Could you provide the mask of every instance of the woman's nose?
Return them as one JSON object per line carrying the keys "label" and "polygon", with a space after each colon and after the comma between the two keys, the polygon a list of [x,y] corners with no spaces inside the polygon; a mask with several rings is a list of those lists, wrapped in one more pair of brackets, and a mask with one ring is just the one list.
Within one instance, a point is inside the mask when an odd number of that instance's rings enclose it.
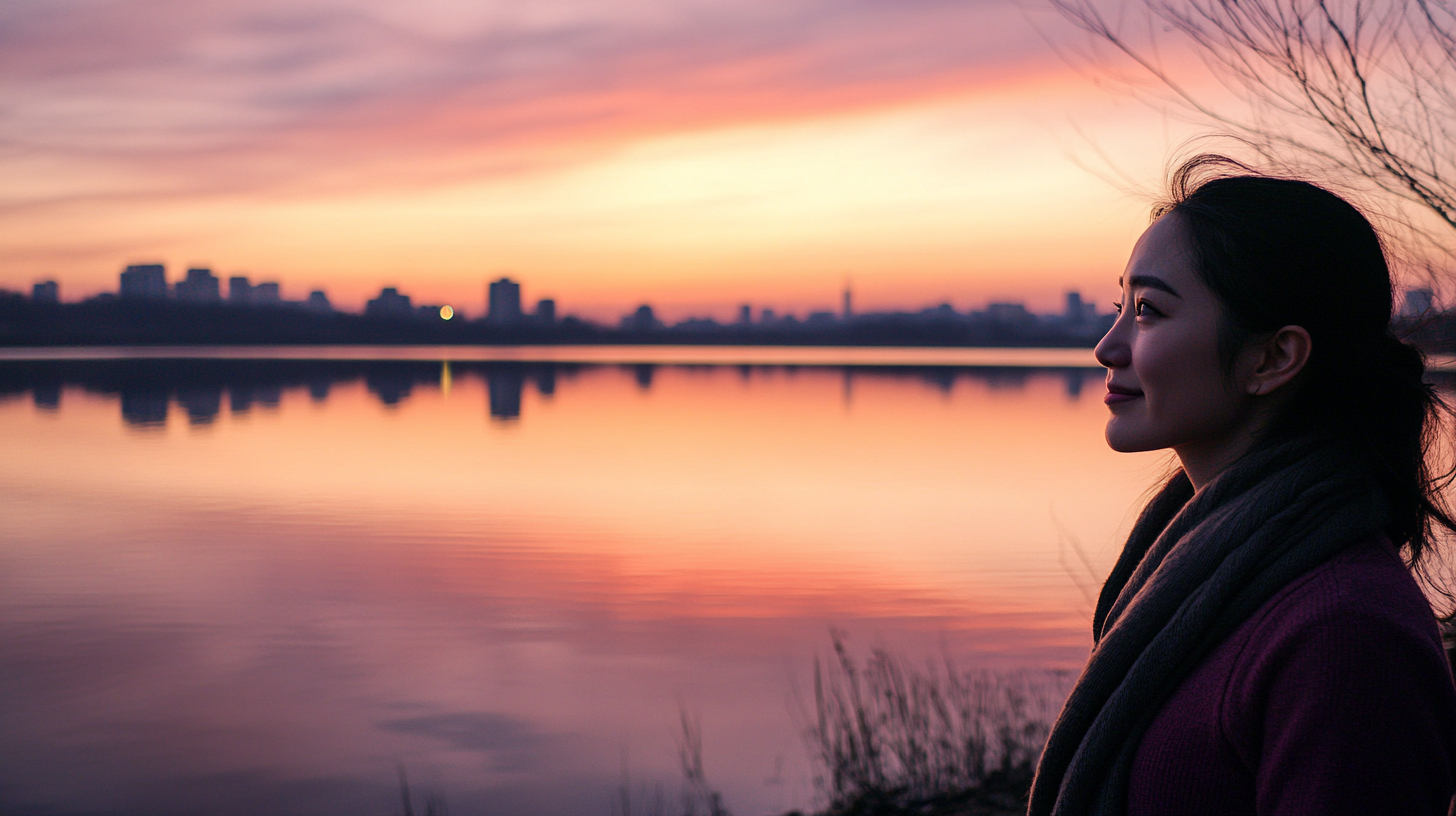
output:
{"label": "woman's nose", "polygon": [[1119,368],[1128,366],[1130,362],[1130,345],[1127,338],[1128,328],[1127,314],[1120,314],[1105,336],[1099,341],[1094,350],[1094,355],[1098,363],[1107,368]]}

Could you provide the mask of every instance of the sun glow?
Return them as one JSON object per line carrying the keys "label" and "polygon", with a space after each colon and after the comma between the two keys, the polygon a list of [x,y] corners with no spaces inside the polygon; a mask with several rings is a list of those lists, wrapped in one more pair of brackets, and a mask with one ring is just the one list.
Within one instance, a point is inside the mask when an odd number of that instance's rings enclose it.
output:
{"label": "sun glow", "polygon": [[[1011,298],[1045,310],[1072,287],[1100,300],[1144,221],[1145,207],[1079,166],[1083,133],[1120,168],[1153,177],[1182,132],[1132,103],[1120,104],[1056,61],[1013,8],[853,10],[841,36],[814,43],[759,42],[779,7],[709,3],[721,29],[616,6],[603,36],[625,38],[611,81],[600,80],[602,67],[567,48],[427,93],[401,93],[372,74],[390,67],[430,88],[463,66],[384,47],[339,21],[339,48],[359,61],[333,65],[337,83],[359,90],[357,104],[333,103],[326,77],[308,72],[286,87],[303,95],[294,107],[269,107],[280,78],[233,64],[201,44],[233,54],[274,54],[280,35],[256,34],[224,4],[186,23],[225,34],[195,43],[184,53],[218,83],[206,95],[142,71],[150,56],[126,52],[122,70],[79,77],[90,102],[39,85],[23,87],[19,128],[33,148],[0,159],[7,180],[7,217],[0,227],[0,286],[26,290],[36,279],[58,278],[67,301],[113,289],[125,263],[165,260],[174,279],[186,264],[209,264],[220,274],[279,280],[288,299],[321,287],[340,308],[357,309],[383,286],[396,286],[420,302],[457,304],[467,313],[483,300],[482,282],[505,273],[523,282],[528,298],[554,297],[562,313],[612,321],[647,301],[669,320],[693,314],[727,318],[740,302],[799,312],[831,306],[848,278],[861,308],[915,308],[947,301],[962,309]],[[547,19],[465,15],[477,25],[445,37],[482,36],[503,20],[551,31],[574,20],[606,25],[598,12],[572,6]],[[684,43],[731,38],[723,52],[681,47],[642,32],[658,25],[687,26]],[[40,66],[97,35],[90,20],[78,40],[26,51]],[[149,115],[107,116],[103,89]]]}

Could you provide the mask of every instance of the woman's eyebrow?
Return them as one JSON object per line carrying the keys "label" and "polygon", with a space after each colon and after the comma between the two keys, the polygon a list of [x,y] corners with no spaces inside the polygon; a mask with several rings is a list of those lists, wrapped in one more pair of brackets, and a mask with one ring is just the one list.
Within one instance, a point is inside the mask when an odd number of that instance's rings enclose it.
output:
{"label": "woman's eyebrow", "polygon": [[[1173,296],[1181,299],[1181,295],[1170,285],[1158,277],[1149,275],[1133,275],[1128,280],[1128,284],[1130,288],[1150,288],[1163,291]],[[1123,284],[1119,279],[1119,286]]]}

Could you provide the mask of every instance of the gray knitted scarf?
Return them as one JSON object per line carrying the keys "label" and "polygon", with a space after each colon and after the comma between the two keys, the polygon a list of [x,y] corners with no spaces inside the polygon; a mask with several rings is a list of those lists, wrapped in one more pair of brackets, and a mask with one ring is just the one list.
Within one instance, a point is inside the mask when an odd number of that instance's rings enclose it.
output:
{"label": "gray knitted scarf", "polygon": [[1100,595],[1093,623],[1094,646],[1089,660],[1054,725],[1040,761],[1030,797],[1029,816],[1112,816],[1125,813],[1131,760],[1147,724],[1165,700],[1208,653],[1280,589],[1350,545],[1382,529],[1389,513],[1383,496],[1338,447],[1300,439],[1246,455],[1195,495],[1185,474],[1179,472],[1145,507]]}

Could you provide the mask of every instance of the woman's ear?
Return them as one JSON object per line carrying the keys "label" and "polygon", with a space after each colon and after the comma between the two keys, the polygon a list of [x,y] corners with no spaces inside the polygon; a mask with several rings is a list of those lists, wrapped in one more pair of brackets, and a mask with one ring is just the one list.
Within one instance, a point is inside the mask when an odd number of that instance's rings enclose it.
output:
{"label": "woman's ear", "polygon": [[1312,349],[1312,343],[1308,331],[1301,326],[1291,325],[1277,330],[1263,340],[1252,343],[1248,349],[1250,366],[1243,380],[1246,392],[1253,396],[1270,394],[1292,381],[1302,370],[1307,363]]}

